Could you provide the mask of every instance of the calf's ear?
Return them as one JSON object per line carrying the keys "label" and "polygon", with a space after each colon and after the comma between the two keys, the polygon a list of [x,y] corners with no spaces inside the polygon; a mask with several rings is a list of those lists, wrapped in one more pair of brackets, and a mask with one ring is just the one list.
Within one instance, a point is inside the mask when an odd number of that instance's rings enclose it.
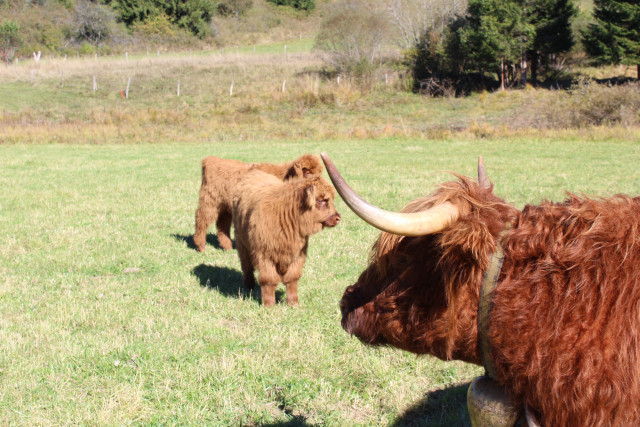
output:
{"label": "calf's ear", "polygon": [[285,181],[296,177],[298,175],[299,165],[296,163],[294,163],[287,171],[287,172],[284,178]]}

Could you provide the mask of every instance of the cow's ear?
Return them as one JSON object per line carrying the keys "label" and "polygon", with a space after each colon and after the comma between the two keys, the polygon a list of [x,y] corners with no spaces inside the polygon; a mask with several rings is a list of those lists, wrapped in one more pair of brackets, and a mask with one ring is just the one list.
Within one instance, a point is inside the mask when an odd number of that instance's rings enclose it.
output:
{"label": "cow's ear", "polygon": [[315,206],[315,189],[313,185],[306,185],[302,190],[302,204],[305,209],[310,209]]}

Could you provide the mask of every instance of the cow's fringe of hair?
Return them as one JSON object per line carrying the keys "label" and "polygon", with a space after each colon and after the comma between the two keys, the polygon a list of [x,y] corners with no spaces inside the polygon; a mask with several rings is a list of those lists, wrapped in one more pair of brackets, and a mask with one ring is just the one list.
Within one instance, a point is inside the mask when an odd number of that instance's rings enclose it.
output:
{"label": "cow's fringe of hair", "polygon": [[[498,237],[507,223],[515,219],[517,210],[492,193],[493,187],[482,187],[469,178],[454,173],[459,180],[442,184],[432,195],[412,201],[401,212],[418,212],[426,210],[433,206],[448,202],[453,204],[460,210],[460,216],[456,223],[441,231],[436,237],[440,251],[438,266],[442,272],[448,309],[447,318],[449,333],[447,341],[447,358],[452,358],[455,345],[455,339],[459,334],[457,308],[458,293],[463,286],[481,282],[484,272],[490,263],[491,255],[495,251]],[[383,232],[371,255],[370,261],[378,263],[378,267],[384,276],[387,266],[379,260],[385,259],[384,254],[395,249],[404,237]]]}

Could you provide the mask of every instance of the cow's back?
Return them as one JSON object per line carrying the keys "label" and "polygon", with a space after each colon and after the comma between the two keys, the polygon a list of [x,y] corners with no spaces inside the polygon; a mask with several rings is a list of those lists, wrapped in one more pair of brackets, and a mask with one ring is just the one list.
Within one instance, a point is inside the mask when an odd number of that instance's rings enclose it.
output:
{"label": "cow's back", "polygon": [[498,368],[509,386],[519,397],[549,416],[542,421],[548,425],[623,425],[640,421],[640,412],[637,403],[640,398],[640,203],[624,195],[608,199],[594,200],[573,197],[565,203],[525,207],[513,233],[508,234],[505,243],[504,277],[496,292],[491,320],[492,324],[491,337],[492,345],[500,350],[495,359],[509,363]]}

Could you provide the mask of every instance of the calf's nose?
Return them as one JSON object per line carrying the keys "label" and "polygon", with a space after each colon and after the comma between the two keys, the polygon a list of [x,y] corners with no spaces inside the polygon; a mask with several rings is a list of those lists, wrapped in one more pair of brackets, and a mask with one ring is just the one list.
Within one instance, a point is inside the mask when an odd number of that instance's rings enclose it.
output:
{"label": "calf's nose", "polygon": [[337,213],[332,215],[326,220],[325,220],[323,224],[326,226],[331,227],[336,226],[340,221],[341,217],[339,213]]}

